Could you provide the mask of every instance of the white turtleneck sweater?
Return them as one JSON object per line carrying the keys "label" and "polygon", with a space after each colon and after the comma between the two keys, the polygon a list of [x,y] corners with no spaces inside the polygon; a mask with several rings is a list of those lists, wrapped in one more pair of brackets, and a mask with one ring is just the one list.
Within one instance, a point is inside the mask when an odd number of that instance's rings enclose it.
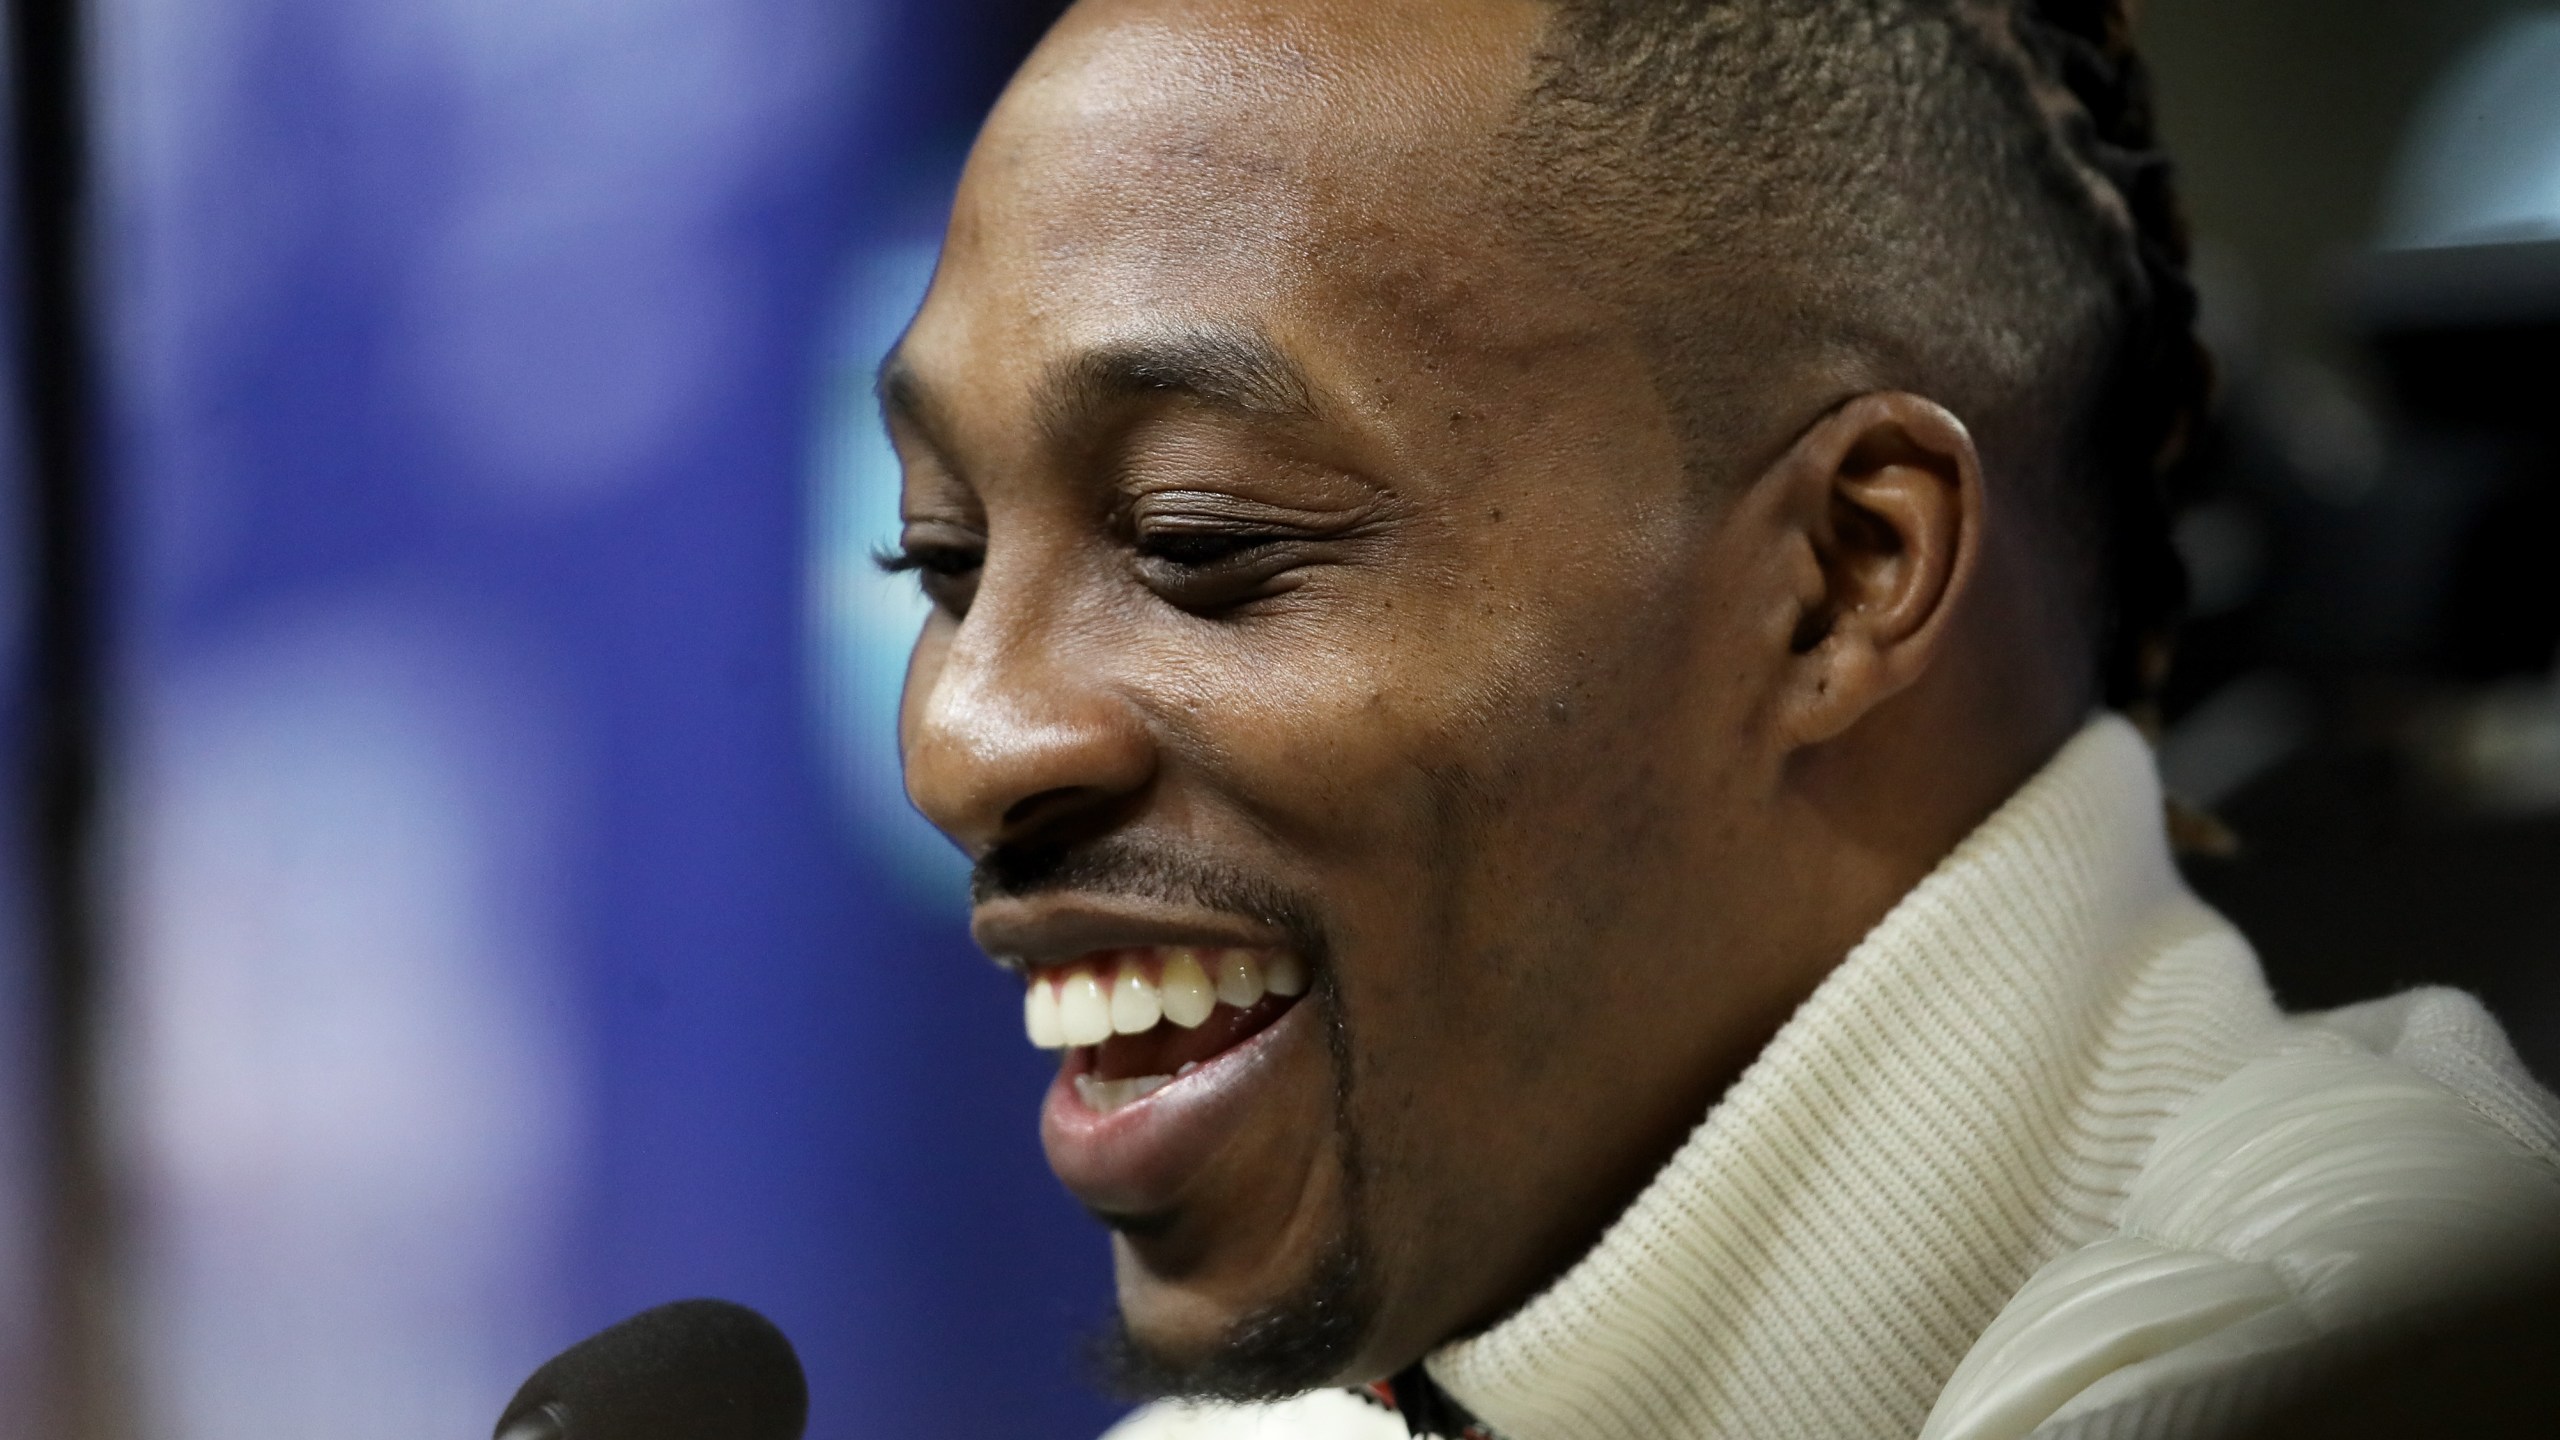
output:
{"label": "white turtleneck sweater", "polygon": [[[1682,1440],[1925,1436],[1929,1440],[2186,1435],[2249,1412],[2328,1345],[2514,1263],[2521,1247],[2560,1247],[2560,1107],[2522,1071],[2494,1022],[2466,995],[2434,989],[2306,1018],[2278,1012],[2247,942],[2184,887],[2170,860],[2150,750],[2126,722],[2097,718],[1899,904],[1812,994],[1658,1175],[1576,1266],[1504,1322],[1428,1357],[1432,1378],[1503,1440]],[[1402,1420],[1347,1392],[1322,1392],[1271,1406],[1153,1405],[1111,1432],[1114,1440],[1401,1440]]]}

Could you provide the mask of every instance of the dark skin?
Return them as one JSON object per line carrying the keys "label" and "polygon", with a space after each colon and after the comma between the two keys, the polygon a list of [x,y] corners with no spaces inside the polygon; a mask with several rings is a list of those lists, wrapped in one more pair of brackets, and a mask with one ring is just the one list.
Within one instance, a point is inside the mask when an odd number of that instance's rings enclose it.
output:
{"label": "dark skin", "polygon": [[[1504,1316],[1586,1251],[1804,997],[1892,905],[2070,736],[2093,699],[2047,536],[1959,416],[1848,361],[1775,373],[1726,474],[1695,474],[1627,303],[1601,297],[1509,223],[1492,176],[1547,13],[1535,4],[1394,0],[1274,7],[1237,0],[1099,0],[1071,11],[1000,102],[970,161],[935,284],[890,371],[890,425],[906,469],[906,542],[939,605],[916,646],[901,729],[911,796],[963,849],[1117,840],[1196,857],[1310,901],[1328,942],[1318,992],[1351,1037],[1346,1077],[1313,1025],[1275,1039],[1245,1122],[1182,1172],[1124,1184],[1051,1147],[1071,1191],[1114,1217],[1119,1300],[1132,1337],[1175,1368],[1212,1359],[1239,1318],[1291,1292],[1348,1226],[1369,1239],[1374,1313],[1330,1382],[1377,1378]],[[975,930],[999,954],[1123,902],[1076,894],[981,903]]]}

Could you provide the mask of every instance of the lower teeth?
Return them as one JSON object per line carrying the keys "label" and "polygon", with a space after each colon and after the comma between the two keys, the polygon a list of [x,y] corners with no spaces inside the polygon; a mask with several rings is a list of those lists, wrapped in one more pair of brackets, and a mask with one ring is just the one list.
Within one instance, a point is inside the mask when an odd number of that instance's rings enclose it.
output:
{"label": "lower teeth", "polygon": [[1153,1075],[1114,1080],[1098,1079],[1090,1075],[1077,1075],[1073,1081],[1078,1094],[1087,1107],[1099,1113],[1108,1113],[1153,1093],[1171,1083],[1174,1076]]}

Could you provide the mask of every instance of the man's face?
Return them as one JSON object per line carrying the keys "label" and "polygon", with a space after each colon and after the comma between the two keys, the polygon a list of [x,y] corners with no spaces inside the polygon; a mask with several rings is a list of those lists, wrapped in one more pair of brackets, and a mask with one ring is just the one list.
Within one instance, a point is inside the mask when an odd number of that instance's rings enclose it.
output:
{"label": "man's face", "polygon": [[1276,1391],[1381,1374],[1515,1306],[1590,1243],[1782,1018],[1796,984],[1755,940],[1754,917],[1802,884],[1760,840],[1780,758],[1761,715],[1786,618],[1763,603],[1766,558],[1736,553],[1692,476],[1628,322],[1516,240],[1508,217],[1536,177],[1497,185],[1501,128],[1528,79],[1544,11],[1525,3],[1362,0],[1290,6],[1139,0],[1082,6],[1018,78],[973,154],[933,290],[883,382],[905,474],[905,545],[939,604],[916,646],[901,724],[911,795],[979,864],[976,938],[1030,977],[1029,1023],[1065,1051],[1041,1130],[1060,1179],[1112,1227],[1125,1331],[1166,1385]]}

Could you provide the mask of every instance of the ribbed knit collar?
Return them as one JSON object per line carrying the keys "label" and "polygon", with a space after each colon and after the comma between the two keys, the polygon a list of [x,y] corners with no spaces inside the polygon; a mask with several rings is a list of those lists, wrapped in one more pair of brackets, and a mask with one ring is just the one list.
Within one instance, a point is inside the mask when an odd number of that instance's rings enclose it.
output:
{"label": "ribbed knit collar", "polygon": [[[1910,1436],[1975,1337],[2038,1264],[2104,1230],[2161,1117],[2236,1062],[2249,1016],[2274,1017],[2244,945],[2185,892],[2167,853],[2159,788],[2147,745],[2122,718],[2098,717],[1904,899],[1813,993],[1588,1256],[1510,1319],[1429,1358],[1433,1379],[1508,1440],[1664,1440],[1668,1437]],[[2164,951],[2207,938],[2208,986],[2232,994],[2194,1006],[2190,976],[2164,1001],[2148,978]],[[2162,1005],[2208,1017],[2217,1006],[2233,1020],[2163,1018]]]}

